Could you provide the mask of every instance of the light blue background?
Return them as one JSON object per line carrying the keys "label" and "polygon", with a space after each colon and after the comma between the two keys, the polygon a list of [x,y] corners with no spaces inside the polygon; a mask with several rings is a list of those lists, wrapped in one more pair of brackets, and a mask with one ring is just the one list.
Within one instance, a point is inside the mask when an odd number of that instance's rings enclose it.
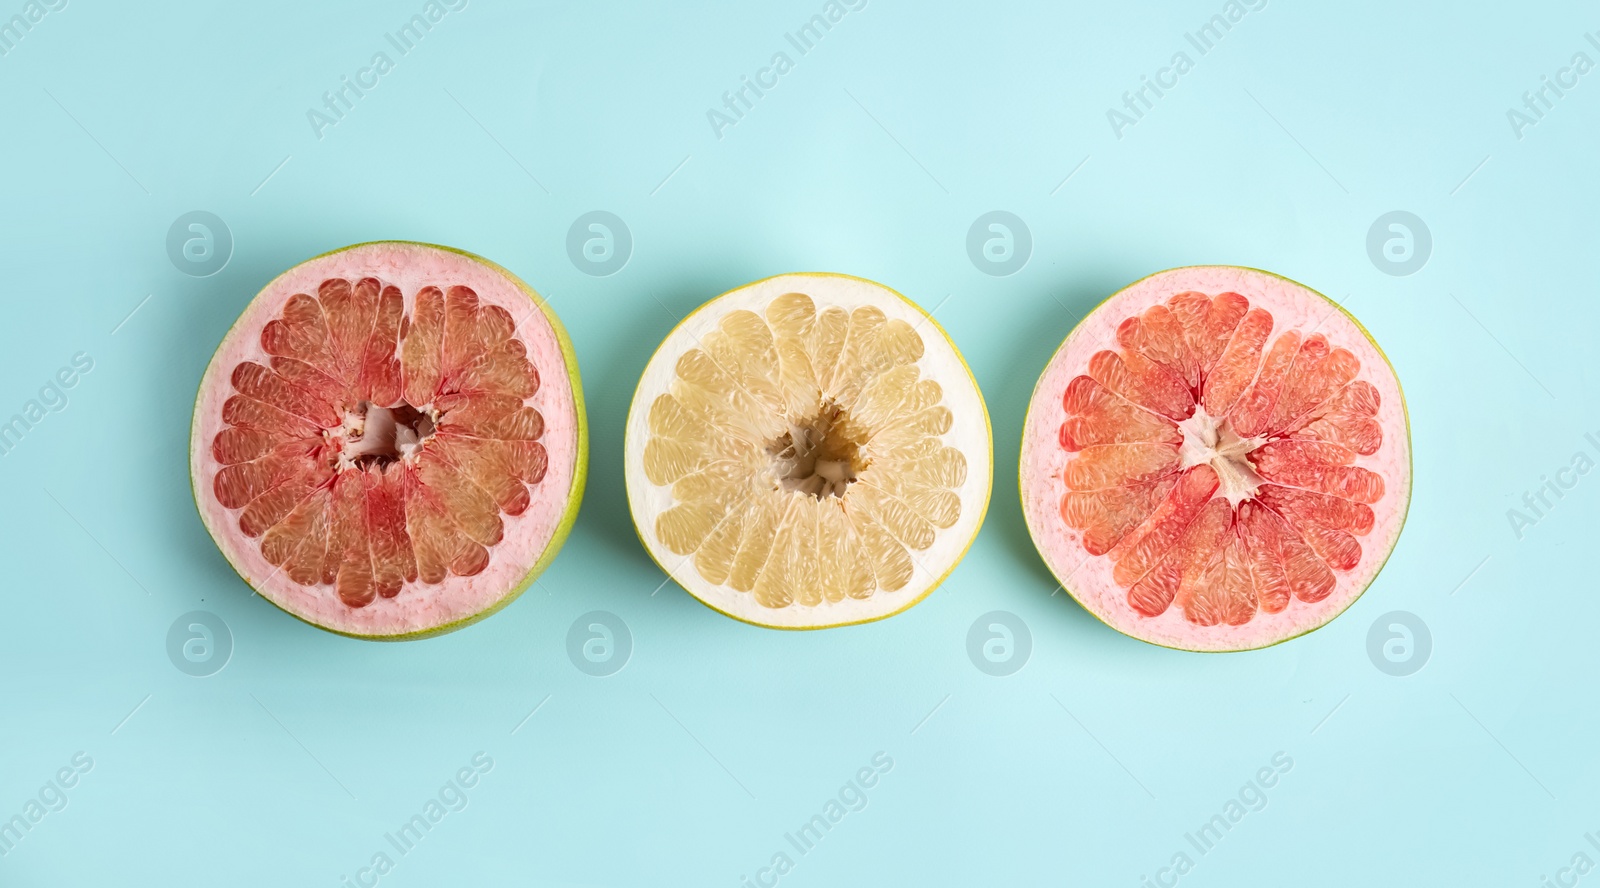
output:
{"label": "light blue background", "polygon": [[[937,5],[877,0],[850,14],[719,140],[705,113],[772,57],[821,0],[772,4],[471,4],[447,16],[319,141],[305,113],[370,59],[423,2],[226,4],[69,1],[0,58],[0,230],[5,272],[0,418],[18,410],[76,352],[95,366],[1,463],[0,818],[10,818],[80,749],[95,767],[0,863],[3,885],[340,885],[479,750],[495,767],[381,884],[737,885],[784,850],[797,860],[783,885],[1138,885],[1183,849],[1195,860],[1182,885],[1540,884],[1598,829],[1593,555],[1600,477],[1590,474],[1518,540],[1505,513],[1600,434],[1595,356],[1600,73],[1591,73],[1516,139],[1505,112],[1571,60],[1600,19],[1579,2],[1476,11],[1453,4],[1268,2],[1202,58],[1183,40],[1223,3]],[[324,249],[382,237],[449,243],[499,260],[549,296],[577,343],[592,427],[591,483],[571,541],[537,587],[494,619],[434,641],[378,646],[319,633],[252,597],[220,557],[191,506],[186,458],[192,393],[217,341],[253,294],[277,272]],[[1158,269],[1197,262],[1267,267],[1346,301],[1391,356],[1409,395],[1416,474],[1409,524],[1387,568],[1356,607],[1318,633],[1262,652],[1208,657],[1158,649],[1115,634],[1058,592],[1027,538],[1013,480],[1025,402],[1045,361],[1079,316],[1119,286]],[[938,315],[968,359],[989,401],[998,458],[989,520],[960,569],[920,607],[870,626],[797,634],[758,630],[710,612],[663,578],[636,541],[624,502],[620,433],[637,374],[678,315],[740,283],[787,270],[847,271],[892,285]],[[236,242],[227,268],[209,279],[180,274],[164,248],[169,225],[197,208],[224,218]],[[165,652],[169,625],[190,610],[213,611],[232,629],[232,662],[206,679],[180,673]],[[995,208],[1020,215],[1034,236],[1030,262],[1008,278],[980,274],[965,251],[971,221]],[[571,221],[596,208],[622,216],[635,238],[630,262],[610,278],[581,273],[564,246]],[[630,627],[635,649],[621,673],[594,679],[568,661],[567,628],[589,610],[612,611]],[[969,626],[990,610],[1014,612],[1031,630],[1032,659],[1012,677],[983,675],[965,653]],[[1384,675],[1367,656],[1368,627],[1394,609],[1415,613],[1432,631],[1432,659],[1410,677]],[[1421,272],[1390,277],[1367,258],[1368,226],[1396,208],[1425,219],[1435,247]],[[804,857],[783,841],[881,749],[895,762],[868,799]],[[1280,750],[1295,764],[1254,811],[1205,856],[1183,841]],[[1182,49],[1196,64],[1119,140],[1105,113]]]}

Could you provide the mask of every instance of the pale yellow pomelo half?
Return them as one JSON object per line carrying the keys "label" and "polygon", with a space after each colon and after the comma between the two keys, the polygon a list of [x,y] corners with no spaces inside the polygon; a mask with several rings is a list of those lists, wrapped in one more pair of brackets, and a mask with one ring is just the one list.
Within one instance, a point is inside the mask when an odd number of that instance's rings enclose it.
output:
{"label": "pale yellow pomelo half", "polygon": [[900,612],[926,597],[958,563],[983,523],[993,475],[989,420],[979,389],[952,341],[933,319],[905,297],[872,281],[836,274],[790,274],[758,281],[715,298],[688,316],[667,337],[642,373],[626,428],[625,475],[632,517],[646,549],[671,577],[704,604],[739,620],[774,628],[823,628],[875,620]]}

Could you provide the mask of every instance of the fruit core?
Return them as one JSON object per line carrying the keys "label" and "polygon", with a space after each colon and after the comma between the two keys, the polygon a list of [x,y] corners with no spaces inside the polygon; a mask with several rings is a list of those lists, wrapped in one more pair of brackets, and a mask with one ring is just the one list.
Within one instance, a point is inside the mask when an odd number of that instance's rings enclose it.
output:
{"label": "fruit core", "polygon": [[851,428],[847,411],[830,400],[821,405],[813,417],[794,424],[769,446],[774,468],[783,489],[808,493],[819,499],[827,497],[841,497],[865,467],[860,452],[865,437]]}
{"label": "fruit core", "polygon": [[430,407],[419,409],[403,401],[392,407],[384,407],[371,402],[362,402],[355,411],[347,414],[344,424],[326,433],[340,443],[339,470],[376,468],[382,470],[396,462],[409,459],[414,462],[425,441],[432,437],[437,427],[438,412]]}
{"label": "fruit core", "polygon": [[1180,468],[1186,470],[1196,465],[1207,464],[1215,471],[1218,481],[1217,495],[1226,498],[1235,510],[1242,501],[1253,499],[1263,480],[1256,472],[1247,457],[1267,442],[1265,437],[1240,437],[1226,417],[1217,418],[1208,415],[1202,407],[1196,406],[1193,416],[1175,423],[1183,437],[1179,448]]}

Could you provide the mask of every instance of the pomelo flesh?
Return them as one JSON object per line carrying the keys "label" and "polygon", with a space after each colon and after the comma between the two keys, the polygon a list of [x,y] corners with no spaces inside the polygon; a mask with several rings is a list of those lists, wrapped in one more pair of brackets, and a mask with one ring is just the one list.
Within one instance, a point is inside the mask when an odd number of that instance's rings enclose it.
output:
{"label": "pomelo flesh", "polygon": [[736,619],[772,628],[822,628],[879,619],[906,609],[930,593],[959,562],[982,522],[990,491],[992,458],[988,418],[977,385],[943,330],[910,301],[882,285],[841,274],[790,274],[750,284],[705,303],[671,332],[646,367],[633,401],[626,431],[625,470],[631,512],[644,546],[667,573],[701,602]]}
{"label": "pomelo flesh", "polygon": [[1061,585],[1097,617],[1119,631],[1152,643],[1199,652],[1261,648],[1318,628],[1347,608],[1373,581],[1398,539],[1410,499],[1410,433],[1401,389],[1390,364],[1364,329],[1336,304],[1301,284],[1255,269],[1203,265],[1160,272],[1119,291],[1090,313],[1063,342],[1038,381],[1026,419],[1019,473],[1025,517],[1036,546]]}
{"label": "pomelo flesh", "polygon": [[379,639],[421,638],[465,625],[508,604],[554,556],[576,516],[586,470],[587,434],[575,357],[556,316],[531,288],[497,265],[458,250],[407,242],[378,242],[345,248],[298,265],[265,286],[224,339],[202,379],[192,428],[191,475],[202,520],[233,568],[261,595],[296,617],[340,634]]}

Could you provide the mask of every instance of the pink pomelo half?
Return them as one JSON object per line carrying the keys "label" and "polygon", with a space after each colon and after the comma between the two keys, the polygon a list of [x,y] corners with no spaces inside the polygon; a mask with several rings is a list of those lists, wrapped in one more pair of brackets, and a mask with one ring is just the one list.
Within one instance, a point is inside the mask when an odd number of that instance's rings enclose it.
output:
{"label": "pink pomelo half", "polygon": [[528,286],[494,263],[463,252],[414,242],[380,242],[353,246],[311,259],[270,282],[252,301],[219,346],[200,384],[192,428],[190,473],[201,518],[229,563],[251,587],[282,610],[324,629],[357,637],[394,640],[434,635],[478,620],[513,600],[553,558],[576,517],[586,471],[587,435],[578,373],[570,342],[549,306]]}
{"label": "pink pomelo half", "polygon": [[1039,379],[1025,422],[1019,473],[1024,514],[1035,544],[1061,585],[1095,616],[1125,634],[1156,644],[1195,651],[1230,651],[1264,647],[1318,629],[1351,605],[1373,581],[1399,538],[1409,501],[1411,476],[1408,418],[1399,383],[1388,361],[1363,327],[1333,302],[1303,285],[1262,271],[1228,266],[1198,266],[1164,271],[1138,281],[1107,299],[1072,330]]}

